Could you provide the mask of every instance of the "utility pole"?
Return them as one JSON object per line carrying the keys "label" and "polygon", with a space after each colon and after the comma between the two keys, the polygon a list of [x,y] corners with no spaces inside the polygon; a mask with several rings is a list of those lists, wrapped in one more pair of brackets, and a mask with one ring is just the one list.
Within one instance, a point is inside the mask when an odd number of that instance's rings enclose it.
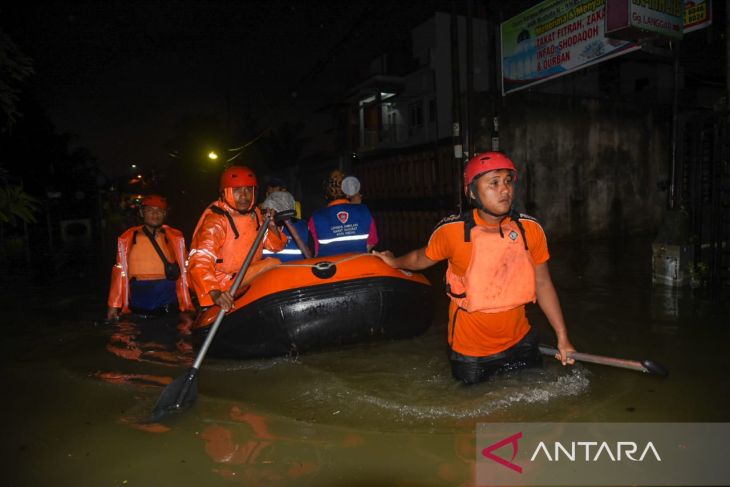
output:
{"label": "utility pole", "polygon": [[465,115],[466,126],[464,131],[465,135],[464,143],[467,160],[474,156],[474,114],[475,110],[474,101],[474,61],[473,26],[473,0],[466,0],[467,9],[466,24],[466,92]]}
{"label": "utility pole", "polygon": [[[726,14],[725,30],[726,48],[726,107],[728,111],[728,116],[730,119],[730,26],[730,1],[726,0],[725,10]],[[730,120],[727,121],[730,123]]]}
{"label": "utility pole", "polygon": [[456,192],[455,199],[455,203],[461,213],[463,206],[463,189],[461,186],[461,178],[463,163],[463,150],[461,134],[461,101],[460,78],[460,69],[458,39],[458,19],[455,0],[451,0],[451,22],[450,29],[451,51],[452,93],[452,132],[454,163],[453,174]]}
{"label": "utility pole", "polygon": [[680,65],[680,41],[677,40],[672,42],[672,49],[674,57],[673,62],[673,93],[672,110],[671,161],[668,194],[668,208],[673,211],[677,205],[677,197],[676,184],[677,172],[678,130],[679,120],[678,105],[679,101]]}

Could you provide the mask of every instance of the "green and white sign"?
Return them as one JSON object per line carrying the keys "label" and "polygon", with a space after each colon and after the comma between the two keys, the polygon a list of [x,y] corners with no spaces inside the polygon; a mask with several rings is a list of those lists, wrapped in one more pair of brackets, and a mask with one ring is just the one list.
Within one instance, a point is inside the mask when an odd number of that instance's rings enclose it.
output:
{"label": "green and white sign", "polygon": [[638,49],[638,46],[629,42],[605,37],[605,0],[547,0],[506,21],[501,25],[502,87],[503,94],[519,90]]}

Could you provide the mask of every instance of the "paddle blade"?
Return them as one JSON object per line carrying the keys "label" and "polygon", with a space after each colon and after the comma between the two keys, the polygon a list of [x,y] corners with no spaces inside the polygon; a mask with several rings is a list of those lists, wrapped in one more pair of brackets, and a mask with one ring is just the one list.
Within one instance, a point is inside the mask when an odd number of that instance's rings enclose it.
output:
{"label": "paddle blade", "polygon": [[191,368],[187,373],[178,377],[164,388],[161,395],[156,404],[149,419],[145,422],[158,422],[168,417],[173,414],[182,412],[191,406],[195,401],[197,397],[197,369]]}
{"label": "paddle blade", "polygon": [[669,374],[668,370],[658,363],[648,359],[642,360],[642,365],[646,368],[648,372],[662,377],[667,377]]}

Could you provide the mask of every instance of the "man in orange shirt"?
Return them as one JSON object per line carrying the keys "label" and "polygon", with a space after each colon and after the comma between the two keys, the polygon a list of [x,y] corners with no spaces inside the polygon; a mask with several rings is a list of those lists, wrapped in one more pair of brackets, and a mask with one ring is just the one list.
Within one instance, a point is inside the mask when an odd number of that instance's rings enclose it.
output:
{"label": "man in orange shirt", "polygon": [[487,381],[494,373],[539,365],[541,361],[537,333],[530,325],[525,314],[525,303],[537,301],[556,333],[559,353],[556,357],[563,365],[575,363],[566,355],[574,349],[569,340],[559,300],[551,279],[547,264],[549,257],[545,235],[541,226],[534,218],[514,211],[512,207],[516,169],[512,161],[501,152],[487,152],[472,158],[464,169],[464,191],[475,208],[460,215],[453,215],[438,223],[426,246],[397,258],[390,252],[374,253],[393,267],[414,270],[425,269],[444,259],[449,260],[446,276],[448,294],[450,298],[448,340],[451,350],[450,358],[454,377],[467,383]]}
{"label": "man in orange shirt", "polygon": [[[192,286],[196,293],[201,306],[209,306],[217,304],[227,311],[233,307],[234,297],[228,292],[248,253],[263,222],[262,211],[255,206],[256,193],[258,185],[256,176],[251,169],[243,166],[231,166],[224,171],[220,180],[220,198],[214,202],[204,211],[195,229],[188,261],[188,270]],[[269,224],[268,231],[256,254],[241,284],[243,286],[265,269],[280,263],[279,259],[271,258],[262,260],[263,248],[276,252],[282,250],[287,242],[287,238],[280,233],[273,219]]]}
{"label": "man in orange shirt", "polygon": [[195,311],[188,288],[188,279],[185,269],[185,260],[187,256],[184,237],[180,231],[164,224],[167,208],[167,200],[159,195],[149,195],[142,200],[140,213],[144,224],[132,227],[123,233],[118,239],[116,264],[113,268],[108,303],[107,320],[118,320],[120,313],[135,312],[145,314],[167,311],[177,308],[181,311],[190,312]]}

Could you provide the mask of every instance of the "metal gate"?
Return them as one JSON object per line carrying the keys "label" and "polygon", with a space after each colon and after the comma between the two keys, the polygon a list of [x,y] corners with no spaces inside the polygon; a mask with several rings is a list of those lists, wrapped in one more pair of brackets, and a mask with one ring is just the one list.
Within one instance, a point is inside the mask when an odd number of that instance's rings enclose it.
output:
{"label": "metal gate", "polygon": [[679,204],[688,211],[694,246],[694,268],[706,270],[708,281],[714,289],[730,285],[730,249],[727,244],[730,238],[730,144],[728,126],[729,112],[717,112],[709,114],[694,115],[685,119],[679,149],[681,166],[679,200]]}

